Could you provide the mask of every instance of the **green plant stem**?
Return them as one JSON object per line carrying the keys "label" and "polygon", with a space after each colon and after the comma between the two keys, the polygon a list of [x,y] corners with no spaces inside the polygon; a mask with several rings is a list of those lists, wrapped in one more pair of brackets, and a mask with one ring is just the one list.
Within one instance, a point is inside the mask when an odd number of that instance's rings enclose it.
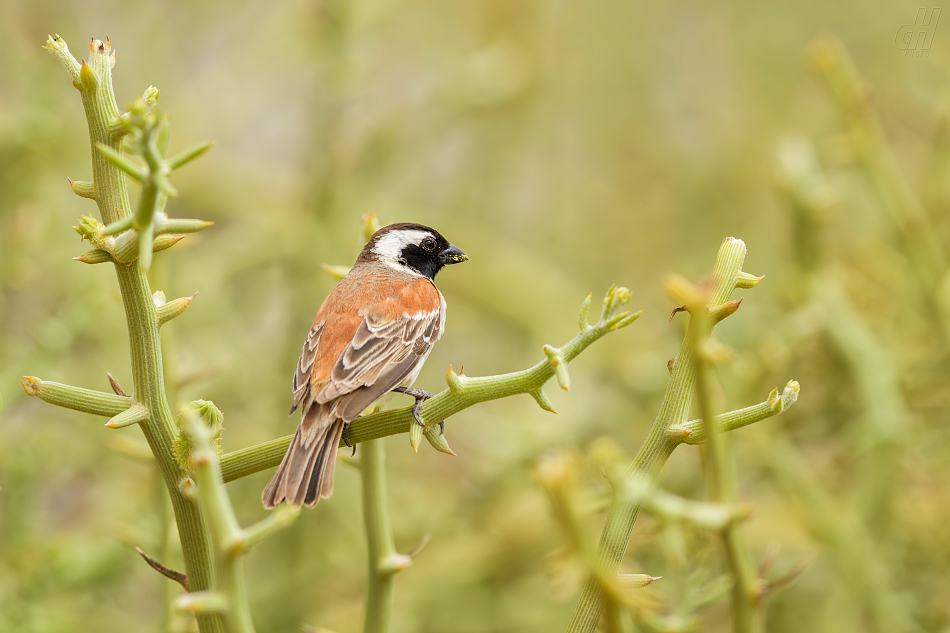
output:
{"label": "green plant stem", "polygon": [[[675,362],[659,413],[644,442],[627,471],[627,476],[636,475],[652,482],[656,481],[663,466],[680,442],[667,436],[670,426],[686,422],[692,398],[694,380],[690,339],[693,333],[689,330]],[[628,544],[640,507],[640,503],[616,502],[611,505],[598,547],[598,566],[611,576],[617,573]],[[709,284],[709,305],[718,306],[724,303],[736,287],[746,252],[745,244],[740,240],[727,237],[720,248]],[[605,600],[600,583],[592,576],[586,583],[567,630],[570,633],[593,633],[604,610]],[[689,329],[693,330],[695,326],[691,317]]]}
{"label": "green plant stem", "polygon": [[[176,430],[165,393],[158,317],[146,276],[140,267],[116,264],[115,268],[128,324],[134,389],[133,400],[146,406],[150,415],[149,420],[139,425],[155,457],[171,499],[181,541],[190,588],[195,592],[211,588],[213,575],[213,551],[207,527],[194,504],[182,495],[178,486],[184,475],[173,456],[172,443]],[[130,202],[124,173],[96,148],[101,143],[120,153],[119,140],[109,129],[118,123],[119,116],[112,85],[111,68],[114,58],[98,41],[91,42],[88,66],[79,65],[69,52],[64,41],[57,36],[48,41],[47,48],[62,61],[76,84],[76,67],[80,66],[78,81],[89,130],[96,201],[104,223],[109,224],[130,215]],[[197,617],[201,633],[217,633],[225,630],[221,616],[205,612]],[[92,73],[96,81],[84,82],[85,73]]]}
{"label": "green plant stem", "polygon": [[385,450],[382,438],[365,442],[361,448],[360,467],[362,478],[362,499],[368,551],[368,590],[363,629],[363,633],[384,633],[388,631],[391,616],[395,569],[391,563],[401,556],[396,552],[393,533],[386,498]]}
{"label": "green plant stem", "polygon": [[[706,444],[706,470],[709,481],[712,501],[722,506],[731,507],[734,502],[735,481],[732,470],[725,465],[725,439],[718,428],[711,393],[711,376],[712,364],[708,354],[706,341],[711,326],[705,302],[701,300],[691,305],[693,335],[690,340],[693,350],[693,365],[696,397],[705,428]],[[727,521],[720,530],[733,583],[731,591],[732,602],[733,629],[737,633],[757,633],[763,630],[761,607],[763,588],[753,567],[751,557],[742,538],[737,521]]]}
{"label": "green plant stem", "polygon": [[715,501],[710,502],[690,500],[667,492],[644,480],[628,477],[614,484],[619,492],[626,500],[641,504],[644,509],[665,522],[685,522],[699,529],[714,531],[722,531],[728,524],[747,518],[752,512],[752,506],[737,506]]}
{"label": "green plant stem", "polygon": [[[800,387],[796,381],[789,381],[780,395],[777,389],[773,390],[766,401],[755,405],[716,416],[714,425],[719,433],[729,432],[782,413],[797,401]],[[690,421],[680,425],[671,426],[668,432],[668,437],[686,444],[697,445],[704,443],[707,437],[707,426],[704,419]]]}
{"label": "green plant stem", "polygon": [[28,375],[21,381],[27,394],[31,396],[35,396],[48,403],[65,408],[101,416],[112,417],[128,410],[132,404],[132,399],[128,397],[43,380]]}
{"label": "green plant stem", "polygon": [[[618,310],[630,300],[626,289],[612,288],[605,299],[605,309],[599,322],[593,326],[586,323],[586,312],[591,298],[586,300],[582,308],[583,329],[567,344],[557,349],[549,348],[546,353],[549,358],[526,370],[489,377],[470,377],[456,374],[450,369],[447,375],[449,387],[424,403],[421,408],[421,416],[428,426],[444,420],[469,407],[479,403],[520,394],[531,394],[546,410],[551,410],[543,389],[544,384],[559,371],[566,375],[567,364],[593,343],[607,334],[631,324],[643,311],[632,314]],[[278,465],[291,441],[292,435],[280,438],[225,454],[221,459],[224,481],[230,481]],[[347,442],[352,445],[408,431],[414,422],[410,407],[374,413],[354,420],[348,428]],[[558,360],[552,363],[551,354]]]}
{"label": "green plant stem", "polygon": [[247,600],[242,561],[231,548],[233,543],[242,541],[244,536],[225,491],[218,464],[218,457],[213,448],[210,431],[192,414],[191,419],[186,421],[184,429],[195,448],[191,455],[194,476],[197,484],[197,492],[203,516],[207,519],[215,536],[217,571],[214,581],[215,590],[226,599],[226,630],[230,633],[254,633],[254,628]]}

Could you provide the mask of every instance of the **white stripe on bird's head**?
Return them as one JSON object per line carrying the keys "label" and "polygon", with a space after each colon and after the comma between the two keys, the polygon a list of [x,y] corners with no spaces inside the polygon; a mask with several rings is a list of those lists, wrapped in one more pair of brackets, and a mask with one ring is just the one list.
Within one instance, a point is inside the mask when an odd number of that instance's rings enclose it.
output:
{"label": "white stripe on bird's head", "polygon": [[378,238],[371,250],[376,253],[380,260],[388,264],[399,264],[404,248],[410,245],[419,245],[424,239],[433,237],[433,235],[427,231],[415,230],[395,230],[387,233]]}

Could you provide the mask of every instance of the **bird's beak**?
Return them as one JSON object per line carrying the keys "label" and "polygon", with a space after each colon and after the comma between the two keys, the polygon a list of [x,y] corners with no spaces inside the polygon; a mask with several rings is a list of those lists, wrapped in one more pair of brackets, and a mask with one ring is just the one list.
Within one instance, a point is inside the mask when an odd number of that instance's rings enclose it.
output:
{"label": "bird's beak", "polygon": [[440,262],[444,265],[459,263],[466,261],[469,259],[459,248],[449,243],[449,247],[440,253]]}

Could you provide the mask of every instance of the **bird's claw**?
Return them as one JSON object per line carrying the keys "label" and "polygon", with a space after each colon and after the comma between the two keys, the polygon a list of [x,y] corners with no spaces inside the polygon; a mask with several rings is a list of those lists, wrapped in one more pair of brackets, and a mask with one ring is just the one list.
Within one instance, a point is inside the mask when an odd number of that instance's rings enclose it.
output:
{"label": "bird's claw", "polygon": [[[412,415],[416,422],[422,427],[426,426],[421,418],[421,407],[424,402],[430,398],[435,397],[432,393],[422,389],[415,388],[397,387],[392,391],[412,396],[416,399],[412,409]],[[439,422],[440,429],[444,429],[443,422]]]}
{"label": "bird's claw", "polygon": [[355,456],[356,450],[356,445],[351,445],[348,441],[349,422],[344,422],[341,438],[345,446],[352,448],[351,456]]}

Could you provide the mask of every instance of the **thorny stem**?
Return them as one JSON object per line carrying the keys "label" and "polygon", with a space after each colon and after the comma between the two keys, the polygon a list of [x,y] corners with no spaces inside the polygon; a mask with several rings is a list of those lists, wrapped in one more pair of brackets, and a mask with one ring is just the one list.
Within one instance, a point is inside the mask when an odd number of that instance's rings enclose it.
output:
{"label": "thorny stem", "polygon": [[[800,385],[793,380],[788,382],[781,394],[776,388],[770,393],[767,400],[755,405],[716,416],[715,425],[718,433],[726,433],[782,413],[797,401]],[[670,438],[688,444],[701,444],[706,441],[707,433],[707,425],[704,419],[698,419],[670,427],[668,434]]]}
{"label": "thorny stem", "polygon": [[[212,545],[207,526],[194,504],[183,496],[178,486],[184,475],[172,453],[172,443],[176,430],[165,392],[158,314],[145,272],[138,266],[128,266],[116,263],[115,268],[127,319],[132,363],[133,391],[132,401],[144,405],[150,417],[139,424],[155,458],[170,496],[182,544],[186,571],[193,592],[210,589],[214,574]],[[46,48],[64,64],[81,96],[87,120],[92,150],[93,194],[105,225],[130,217],[130,203],[124,172],[96,148],[104,145],[121,154],[120,136],[110,132],[119,125],[120,116],[113,91],[111,69],[115,59],[110,44],[91,40],[88,63],[79,64],[69,52],[65,42],[58,36],[49,37]],[[197,616],[200,631],[204,633],[225,631],[224,623],[218,614],[204,613]]]}
{"label": "thorny stem", "polygon": [[[197,496],[203,517],[209,522],[213,534],[216,552],[217,570],[212,591],[223,599],[214,608],[220,608],[226,620],[227,631],[237,633],[255,633],[248,603],[241,556],[270,534],[291,524],[299,514],[299,508],[281,506],[257,524],[246,529],[240,527],[222,481],[217,453],[214,449],[211,430],[200,419],[188,405],[182,407],[182,414],[184,418],[183,431],[194,447],[190,459],[197,486]],[[187,594],[175,603],[185,610],[193,606]]]}
{"label": "thorny stem", "polygon": [[[471,377],[457,374],[450,369],[447,375],[448,388],[425,402],[420,409],[423,420],[430,427],[475,404],[520,394],[531,394],[543,409],[553,411],[542,386],[559,371],[566,376],[568,363],[594,342],[610,332],[625,327],[637,319],[643,311],[632,313],[620,310],[629,301],[630,293],[626,288],[612,287],[605,296],[603,314],[596,325],[587,325],[587,311],[590,305],[590,296],[584,301],[581,312],[583,328],[574,338],[561,348],[547,348],[547,358],[529,369],[501,375],[484,377]],[[293,436],[287,436],[223,455],[221,460],[224,480],[229,481],[278,465]],[[374,413],[354,420],[349,426],[347,440],[351,445],[409,431],[414,423],[410,407]],[[435,433],[426,433],[426,437],[434,444],[443,438],[435,427]]]}
{"label": "thorny stem", "polygon": [[[692,399],[694,383],[692,339],[695,335],[697,325],[691,317],[687,335],[673,364],[671,377],[657,417],[647,437],[627,471],[627,476],[635,475],[652,483],[657,479],[663,466],[681,440],[669,437],[668,431],[671,426],[686,422]],[[629,541],[641,504],[635,501],[616,500],[611,506],[602,532],[597,555],[596,566],[611,577],[617,573]],[[720,248],[707,290],[708,305],[718,307],[725,303],[737,284],[748,286],[741,270],[746,252],[745,244],[740,239],[726,238]],[[605,600],[601,584],[591,576],[586,584],[567,630],[570,633],[593,633],[604,610]]]}
{"label": "thorny stem", "polygon": [[[600,573],[594,562],[594,547],[589,538],[578,509],[577,486],[580,469],[580,459],[565,449],[544,455],[534,467],[533,477],[547,492],[551,506],[569,541],[571,548],[600,584],[604,592],[606,604],[604,623],[605,633],[627,633],[629,628],[623,614],[627,608],[639,612],[641,605],[633,589],[648,585],[659,578],[644,574],[628,575],[624,583],[617,577],[610,577]],[[610,465],[604,465],[605,469],[609,469]]]}
{"label": "thorny stem", "polygon": [[[734,501],[735,482],[732,470],[725,465],[724,440],[716,423],[711,394],[711,374],[712,364],[707,341],[711,325],[706,303],[701,295],[694,291],[690,301],[692,324],[690,342],[693,353],[693,368],[696,396],[703,421],[706,439],[707,475],[709,479],[712,502],[730,507]],[[752,565],[751,557],[739,532],[738,521],[727,521],[720,531],[726,553],[727,562],[733,579],[732,593],[732,610],[735,633],[757,633],[762,630],[762,615],[759,608],[764,589]]]}

